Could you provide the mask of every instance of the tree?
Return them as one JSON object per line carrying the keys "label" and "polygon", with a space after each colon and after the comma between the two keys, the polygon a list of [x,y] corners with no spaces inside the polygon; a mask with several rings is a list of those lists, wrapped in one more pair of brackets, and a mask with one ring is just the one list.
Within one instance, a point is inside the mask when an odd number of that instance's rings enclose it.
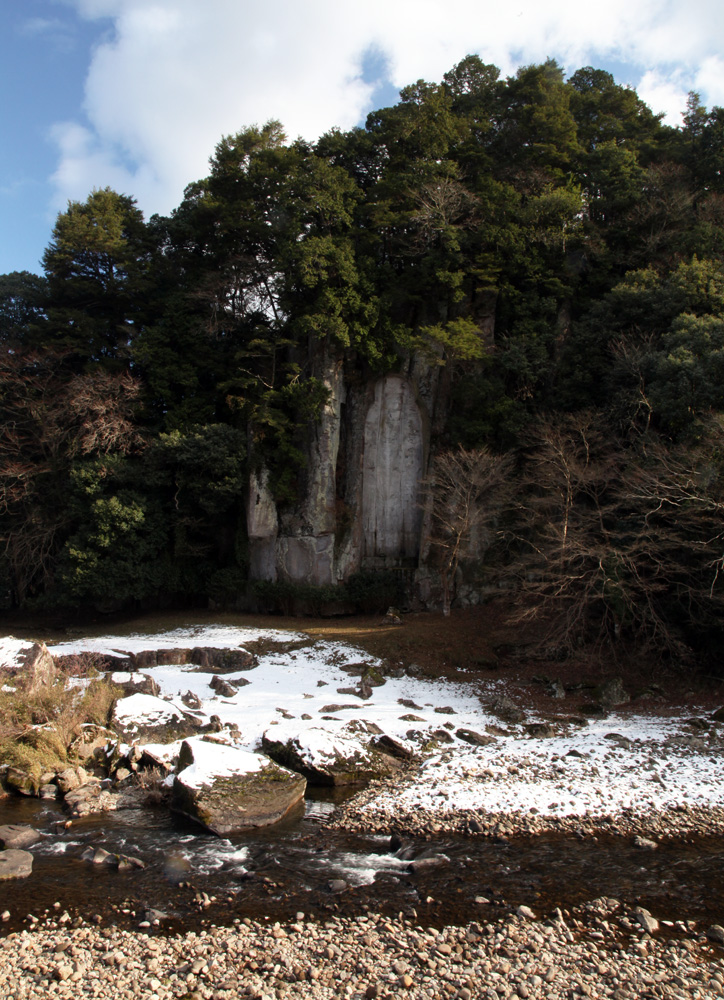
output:
{"label": "tree", "polygon": [[66,211],[58,216],[49,246],[42,257],[48,283],[48,326],[43,335],[43,342],[52,344],[64,353],[67,363],[79,370],[94,364],[118,371],[128,361],[131,343],[136,335],[144,301],[144,277],[149,249],[143,217],[132,198],[106,188],[93,191],[85,202],[70,202]]}
{"label": "tree", "polygon": [[443,614],[448,616],[455,596],[456,578],[460,563],[482,544],[481,536],[493,528],[509,496],[511,461],[509,457],[496,455],[486,448],[470,450],[459,448],[455,451],[440,453],[433,461],[431,474],[425,486],[430,514],[430,545],[435,553],[443,588]]}

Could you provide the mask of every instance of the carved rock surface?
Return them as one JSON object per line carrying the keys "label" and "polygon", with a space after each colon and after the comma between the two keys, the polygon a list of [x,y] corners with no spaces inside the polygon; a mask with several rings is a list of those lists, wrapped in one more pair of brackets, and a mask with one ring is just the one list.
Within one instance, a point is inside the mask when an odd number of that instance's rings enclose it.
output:
{"label": "carved rock surface", "polygon": [[367,414],[364,430],[363,488],[362,493],[364,557],[415,557],[418,553],[422,514],[419,504],[419,488],[423,473],[423,446],[422,417],[410,383],[397,376],[388,376],[377,382],[373,401]]}
{"label": "carved rock surface", "polygon": [[179,759],[179,771],[173,783],[172,809],[188,816],[218,835],[270,825],[279,821],[303,799],[307,780],[266,758],[237,747],[209,743],[201,739],[189,739],[182,744]]}

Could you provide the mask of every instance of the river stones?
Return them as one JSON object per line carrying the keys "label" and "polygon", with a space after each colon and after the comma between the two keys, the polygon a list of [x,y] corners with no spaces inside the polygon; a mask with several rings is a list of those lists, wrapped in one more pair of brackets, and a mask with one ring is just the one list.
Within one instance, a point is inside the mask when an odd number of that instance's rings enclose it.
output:
{"label": "river stones", "polygon": [[303,799],[306,783],[305,779],[261,755],[233,746],[213,744],[198,738],[183,741],[179,756],[179,771],[174,780],[171,804],[173,810],[186,815],[218,835],[270,825],[279,821]]}
{"label": "river stones", "polygon": [[42,839],[40,834],[31,827],[25,824],[7,824],[0,827],[0,847],[6,850],[11,849],[15,849],[22,850],[38,842]]}
{"label": "river stones", "polygon": [[401,766],[399,760],[372,745],[369,740],[349,732],[333,733],[319,727],[312,727],[300,734],[288,727],[279,726],[266,731],[262,738],[262,747],[269,756],[283,766],[304,775],[312,785],[333,786],[365,783],[375,778],[387,777],[397,772]]}
{"label": "river stones", "polygon": [[465,728],[458,728],[455,734],[460,740],[469,744],[479,746],[486,746],[496,742],[493,737],[480,734],[473,730]]}
{"label": "river stones", "polygon": [[64,800],[66,808],[76,817],[82,817],[98,813],[115,810],[118,805],[118,796],[103,788],[97,780],[83,785],[67,793]]}
{"label": "river stones", "polygon": [[33,856],[29,851],[14,849],[6,849],[0,853],[0,880],[28,877],[31,873],[33,861]]}

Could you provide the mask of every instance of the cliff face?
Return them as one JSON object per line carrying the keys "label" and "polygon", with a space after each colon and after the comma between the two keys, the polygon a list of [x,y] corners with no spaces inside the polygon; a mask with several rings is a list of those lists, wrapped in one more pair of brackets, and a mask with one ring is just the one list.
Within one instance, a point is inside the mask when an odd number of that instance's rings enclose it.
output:
{"label": "cliff face", "polygon": [[294,507],[278,511],[268,489],[264,472],[251,478],[247,503],[247,529],[249,540],[251,578],[322,584],[337,584],[358,570],[399,566],[416,567],[421,548],[423,520],[420,485],[426,474],[430,450],[430,431],[439,409],[439,370],[424,363],[409,364],[407,372],[363,380],[346,365],[343,355],[325,349],[316,360],[314,375],[325,383],[330,394],[319,421],[312,429],[308,438],[306,480],[303,496]]}

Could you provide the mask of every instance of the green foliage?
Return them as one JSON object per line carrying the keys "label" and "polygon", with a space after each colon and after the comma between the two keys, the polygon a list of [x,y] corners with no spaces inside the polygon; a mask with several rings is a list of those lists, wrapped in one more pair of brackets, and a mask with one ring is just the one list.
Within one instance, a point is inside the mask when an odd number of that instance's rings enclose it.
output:
{"label": "green foliage", "polygon": [[[724,404],[724,112],[691,96],[682,129],[669,128],[629,89],[602,70],[585,66],[567,79],[555,61],[524,67],[507,79],[476,56],[467,56],[438,83],[420,80],[402,89],[398,103],[370,114],[364,128],[331,132],[315,143],[288,140],[277,120],[220,139],[205,177],[191,184],[171,216],[144,221],[132,198],[104,188],[59,214],[44,260],[45,278],[17,272],[0,279],[0,601],[126,602],[180,594],[232,604],[248,591],[244,501],[249,471],[263,469],[282,518],[295,517],[310,480],[310,442],[329,398],[329,367],[341,365],[351,413],[357,390],[379,373],[436,370],[430,453],[454,446],[528,453],[531,429],[592,408],[623,437],[617,462],[644,462],[640,441],[656,435],[704,448]],[[333,600],[374,613],[403,601],[398,576],[355,576],[335,592],[280,582],[255,585],[256,598],[265,608],[322,610]],[[621,622],[641,561],[618,540],[593,566],[598,606]],[[347,529],[341,487],[335,500],[337,542]],[[677,587],[689,579],[677,555]],[[351,451],[342,444],[338,473]]]}

